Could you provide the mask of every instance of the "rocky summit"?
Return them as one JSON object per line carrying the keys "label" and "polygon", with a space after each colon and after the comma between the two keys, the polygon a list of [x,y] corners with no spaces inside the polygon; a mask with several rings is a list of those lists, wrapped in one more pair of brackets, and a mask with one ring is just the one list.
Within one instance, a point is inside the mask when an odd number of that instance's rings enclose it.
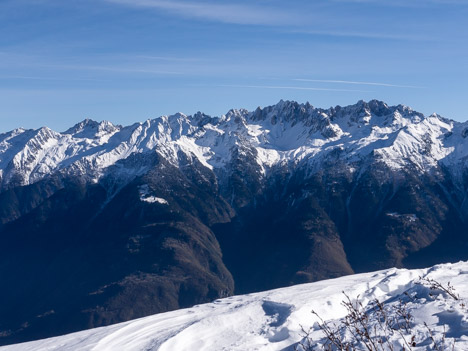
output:
{"label": "rocky summit", "polygon": [[426,116],[402,105],[393,106],[374,100],[349,106],[324,109],[288,101],[254,111],[232,110],[218,118],[199,113],[189,116],[179,113],[124,127],[107,122],[84,120],[61,134],[46,127],[36,130],[17,129],[0,135],[0,299],[0,344],[31,340],[124,321],[156,313],[190,306],[238,293],[246,293],[391,267],[419,267],[468,258],[468,163],[468,123],[460,123],[435,114]]}

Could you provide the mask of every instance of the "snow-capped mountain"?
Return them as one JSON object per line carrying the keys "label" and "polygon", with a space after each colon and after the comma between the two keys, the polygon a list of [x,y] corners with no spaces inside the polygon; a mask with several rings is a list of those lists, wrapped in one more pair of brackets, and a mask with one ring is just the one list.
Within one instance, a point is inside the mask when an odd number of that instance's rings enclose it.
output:
{"label": "snow-capped mountain", "polygon": [[[372,154],[394,169],[413,166],[425,171],[435,167],[440,163],[449,164],[464,162],[468,154],[468,145],[464,140],[468,134],[468,124],[455,122],[434,114],[427,117],[405,106],[388,107],[385,103],[374,100],[368,103],[360,102],[352,106],[331,108],[327,110],[315,108],[308,104],[283,101],[273,106],[251,112],[244,110],[232,110],[217,119],[200,113],[190,117],[180,113],[170,116],[165,116],[126,127],[116,126],[109,122],[97,122],[87,119],[62,133],[55,132],[46,127],[36,130],[17,129],[0,136],[0,172],[3,187],[32,184],[56,172],[84,176],[91,181],[96,181],[108,171],[110,167],[136,153],[158,153],[173,164],[178,166],[180,151],[189,159],[193,158],[211,170],[225,168],[236,152],[251,152],[264,175],[278,164],[295,165],[305,163],[317,165],[330,154],[339,154],[348,164],[362,160]],[[134,175],[142,174],[145,170],[144,166],[131,170]]]}
{"label": "snow-capped mountain", "polygon": [[[235,296],[217,300],[209,304],[197,305],[190,308],[151,316],[128,322],[34,342],[1,347],[1,351],[46,351],[59,349],[63,351],[110,350],[140,351],[147,350],[172,351],[219,351],[223,350],[236,351],[286,351],[303,350],[299,345],[314,346],[314,350],[322,350],[321,345],[327,341],[319,327],[320,319],[310,311],[315,311],[326,322],[340,326],[347,311],[342,302],[347,300],[344,294],[361,303],[372,323],[378,313],[372,311],[372,302],[377,298],[388,312],[394,330],[388,334],[389,344],[385,343],[382,347],[390,345],[395,349],[415,350],[446,349],[460,351],[468,349],[468,312],[466,308],[468,301],[468,265],[465,261],[454,264],[446,264],[419,270],[392,269],[371,273],[361,274],[253,294]],[[431,284],[416,284],[425,280],[434,280],[446,288],[449,283],[458,301],[441,289],[430,289]],[[401,312],[405,312],[410,321],[408,329],[403,324]],[[305,339],[305,333],[310,327],[309,344]],[[383,331],[379,327],[377,334]],[[371,337],[375,334],[371,329]]]}
{"label": "snow-capped mountain", "polygon": [[178,113],[125,127],[86,120],[61,133],[45,128],[34,130],[19,129],[0,135],[0,285],[9,287],[0,291],[0,344],[22,341],[120,322],[160,312],[186,307],[239,293],[247,293],[396,266],[413,268],[468,258],[468,123],[456,122],[436,115],[426,116],[405,106],[388,106],[381,101],[359,102],[352,106],[321,109],[294,102],[282,101],[276,105],[253,111],[233,110],[220,117],[211,117],[200,113],[190,116]]}

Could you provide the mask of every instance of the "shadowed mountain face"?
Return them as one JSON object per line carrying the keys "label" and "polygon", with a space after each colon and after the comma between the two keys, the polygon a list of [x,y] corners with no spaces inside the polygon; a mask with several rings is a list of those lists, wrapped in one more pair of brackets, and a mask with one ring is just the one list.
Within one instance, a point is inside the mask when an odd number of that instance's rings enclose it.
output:
{"label": "shadowed mountain face", "polygon": [[209,301],[236,293],[245,293],[389,267],[415,267],[467,258],[468,188],[466,125],[434,115],[426,117],[404,106],[389,107],[380,101],[322,110],[288,101],[252,112],[233,110],[218,119],[200,113],[190,117],[179,114],[125,127],[85,120],[63,133],[57,133],[45,128],[35,131],[16,130],[0,136],[0,285],[0,344],[36,339],[109,324]]}

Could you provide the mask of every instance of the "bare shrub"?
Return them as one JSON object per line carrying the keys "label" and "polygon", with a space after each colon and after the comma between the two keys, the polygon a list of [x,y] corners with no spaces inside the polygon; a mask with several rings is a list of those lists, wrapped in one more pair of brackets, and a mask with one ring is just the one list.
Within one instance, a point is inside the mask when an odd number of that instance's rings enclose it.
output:
{"label": "bare shrub", "polygon": [[[334,351],[399,351],[403,350],[409,351],[418,346],[415,333],[416,327],[423,327],[427,331],[431,349],[439,351],[454,350],[455,342],[447,346],[445,327],[441,337],[436,338],[435,333],[425,322],[421,325],[416,325],[410,307],[410,302],[415,302],[417,298],[416,294],[410,295],[407,291],[398,301],[386,305],[377,299],[372,300],[365,307],[359,297],[354,301],[343,291],[344,297],[342,304],[346,309],[346,315],[338,323],[325,321],[317,312],[311,311],[318,319],[317,325],[324,337],[319,340],[313,340],[311,335],[318,327],[306,329],[302,326],[303,340],[296,347],[296,351],[313,351],[317,350]],[[432,291],[436,290],[445,294],[457,301],[460,299],[453,286],[449,283],[445,286],[435,280],[427,278],[421,279],[416,284],[421,284]],[[430,292],[429,296],[435,297]]]}
{"label": "bare shrub", "polygon": [[458,301],[460,298],[459,294],[455,293],[455,288],[448,282],[446,287],[439,282],[433,279],[428,278],[426,277],[424,278],[420,277],[416,284],[419,284],[427,287],[431,290],[440,291],[445,293],[455,300]]}

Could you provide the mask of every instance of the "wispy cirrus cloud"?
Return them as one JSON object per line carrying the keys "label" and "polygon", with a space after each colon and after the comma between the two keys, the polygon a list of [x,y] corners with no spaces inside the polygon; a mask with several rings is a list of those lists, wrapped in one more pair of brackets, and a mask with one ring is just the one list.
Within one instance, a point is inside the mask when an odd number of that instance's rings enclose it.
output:
{"label": "wispy cirrus cloud", "polygon": [[347,92],[372,93],[372,91],[365,90],[349,89],[340,89],[328,88],[312,87],[290,86],[265,85],[216,85],[219,87],[239,88],[262,89],[268,89],[291,90],[303,90],[314,91]]}
{"label": "wispy cirrus cloud", "polygon": [[0,80],[27,80],[48,81],[90,81],[92,82],[105,81],[101,79],[87,78],[64,78],[41,76],[31,76],[9,75],[0,75]]}
{"label": "wispy cirrus cloud", "polygon": [[56,65],[41,65],[44,67],[59,69],[90,71],[114,72],[117,73],[140,73],[144,74],[167,75],[180,75],[184,73],[177,71],[154,68],[148,67],[124,66],[109,66],[87,65],[62,65],[58,64]]}
{"label": "wispy cirrus cloud", "polygon": [[250,25],[276,25],[297,24],[299,19],[297,14],[289,13],[283,9],[279,9],[263,6],[235,4],[230,4],[211,2],[198,2],[159,0],[103,0],[111,3],[135,7],[156,9],[172,13],[183,17],[207,20],[226,23]]}
{"label": "wispy cirrus cloud", "polygon": [[[29,70],[54,72],[73,71],[84,71],[121,74],[142,74],[163,75],[170,76],[183,74],[174,63],[185,62],[185,59],[170,58],[170,57],[123,55],[109,55],[97,56],[87,60],[82,60],[78,62],[72,57],[60,57],[36,55],[19,54],[4,52],[0,52],[0,76],[3,71],[8,73],[3,76],[9,79],[19,79],[56,80],[56,77],[48,77],[36,75],[27,75],[22,72]],[[19,72],[16,74],[11,74],[15,72]]]}
{"label": "wispy cirrus cloud", "polygon": [[327,80],[311,79],[306,79],[298,78],[293,81],[308,82],[323,83],[342,84],[359,85],[378,86],[389,87],[404,88],[419,89],[423,89],[427,87],[408,85],[404,85],[392,84],[380,82],[368,82],[358,81],[336,80]]}
{"label": "wispy cirrus cloud", "polygon": [[[336,37],[370,39],[386,40],[427,41],[435,40],[430,36],[413,35],[406,33],[384,33],[374,30],[355,31],[340,27],[323,29],[325,24],[330,21],[323,20],[332,15],[321,7],[311,6],[303,13],[269,5],[208,2],[199,1],[177,0],[102,0],[109,3],[124,6],[162,11],[180,17],[223,23],[245,25],[262,25],[288,27],[291,33]],[[363,2],[375,3],[375,0],[331,0],[329,1],[358,3]]]}
{"label": "wispy cirrus cloud", "polygon": [[329,0],[330,2],[343,3],[349,3],[362,4],[366,5],[371,4],[380,6],[397,7],[401,7],[414,8],[423,6],[438,5],[462,5],[460,6],[468,5],[468,0],[414,0],[410,1],[406,0]]}
{"label": "wispy cirrus cloud", "polygon": [[370,39],[383,40],[410,41],[422,41],[424,42],[435,41],[438,39],[431,36],[414,35],[404,34],[406,33],[398,34],[392,34],[384,33],[376,31],[361,31],[361,32],[349,30],[324,30],[302,29],[291,31],[291,33],[303,34],[315,36],[341,37],[346,38]]}
{"label": "wispy cirrus cloud", "polygon": [[153,61],[177,62],[194,62],[201,61],[201,59],[200,58],[190,57],[183,57],[165,56],[145,55],[135,55],[134,57],[138,59],[141,59]]}

